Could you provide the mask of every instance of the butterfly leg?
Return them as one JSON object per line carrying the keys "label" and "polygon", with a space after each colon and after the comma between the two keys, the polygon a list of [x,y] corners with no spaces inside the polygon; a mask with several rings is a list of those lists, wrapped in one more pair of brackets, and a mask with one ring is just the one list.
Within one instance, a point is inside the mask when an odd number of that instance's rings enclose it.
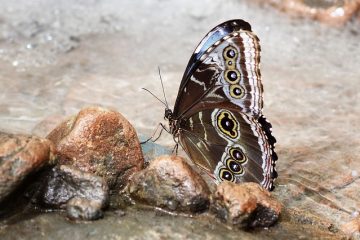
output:
{"label": "butterfly leg", "polygon": [[172,152],[174,155],[174,152],[176,156],[178,153],[178,147],[179,143],[177,138],[174,136],[173,135],[173,139],[176,144],[175,145]]}
{"label": "butterfly leg", "polygon": [[[152,133],[151,137],[144,141],[140,142],[140,144],[144,144],[150,141],[151,140],[152,142],[156,142],[160,137],[163,131],[164,130],[169,133],[171,132],[166,128],[166,126],[161,123],[159,123],[153,134]],[[155,139],[154,137],[158,131],[159,127],[161,127],[161,129],[158,136]]]}

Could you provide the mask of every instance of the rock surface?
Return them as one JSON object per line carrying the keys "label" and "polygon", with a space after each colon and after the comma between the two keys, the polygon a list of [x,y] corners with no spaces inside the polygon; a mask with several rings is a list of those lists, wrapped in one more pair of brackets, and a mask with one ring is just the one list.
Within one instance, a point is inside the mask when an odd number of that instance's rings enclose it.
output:
{"label": "rock surface", "polygon": [[342,26],[350,20],[359,12],[360,6],[360,1],[358,0],[347,1],[339,0],[286,0],[282,1],[272,0],[268,1],[258,0],[256,1],[261,2],[269,3],[274,6],[281,10],[290,14],[311,18],[330,25],[337,26]]}
{"label": "rock surface", "polygon": [[117,189],[124,186],[129,176],[143,168],[144,161],[139,142],[135,130],[129,122],[118,112],[98,107],[90,107],[82,110],[75,116],[61,124],[50,133],[47,138],[54,142],[59,153],[59,163],[74,166],[85,172],[93,173],[104,178],[111,189]]}
{"label": "rock surface", "polygon": [[91,200],[84,198],[75,197],[68,201],[66,206],[67,216],[69,219],[76,220],[96,220],[102,217],[103,217],[102,206],[100,202],[98,201]]}
{"label": "rock surface", "polygon": [[326,229],[321,229],[315,223],[294,222],[288,221],[288,216],[284,217],[282,224],[277,224],[269,229],[252,231],[245,231],[233,228],[231,229],[226,225],[203,216],[197,217],[173,216],[152,211],[128,208],[125,216],[119,216],[118,212],[109,211],[105,212],[104,218],[91,222],[85,222],[79,221],[75,223],[67,220],[62,216],[57,213],[49,213],[36,215],[28,219],[22,219],[16,224],[10,224],[0,228],[0,239],[4,240],[23,239],[43,239],[45,234],[47,239],[58,240],[68,239],[75,240],[81,240],[85,239],[94,240],[125,239],[170,239],[179,240],[188,239],[201,240],[206,239],[213,240],[222,239],[237,240],[290,239],[333,240],[346,239],[346,236],[340,233],[333,233]]}
{"label": "rock surface", "polygon": [[347,234],[348,236],[353,238],[354,239],[360,239],[360,218],[359,216],[341,226],[341,230]]}
{"label": "rock surface", "polygon": [[[105,180],[101,177],[88,173],[82,171],[73,166],[60,165],[52,169],[52,170],[48,176],[43,187],[40,191],[37,198],[40,203],[48,207],[57,208],[65,208],[67,203],[74,198],[80,198],[97,203],[102,209],[107,205],[108,201],[109,188]],[[74,202],[70,205],[74,206],[79,202]]]}
{"label": "rock surface", "polygon": [[27,135],[17,135],[0,132],[0,202],[16,189],[26,177],[39,171],[43,166],[55,164],[56,158],[54,145],[49,140]]}
{"label": "rock surface", "polygon": [[130,195],[135,199],[141,202],[154,206],[166,209],[172,211],[195,212],[199,212],[207,209],[209,204],[209,196],[210,192],[204,180],[187,164],[184,158],[177,156],[164,155],[153,160],[147,168],[133,175],[128,188]]}
{"label": "rock surface", "polygon": [[280,215],[282,206],[278,201],[271,197],[270,193],[259,185],[255,183],[250,183],[236,184],[229,182],[223,182],[218,185],[216,190],[212,197],[211,210],[222,220],[238,227],[268,227],[273,225],[278,219]]}

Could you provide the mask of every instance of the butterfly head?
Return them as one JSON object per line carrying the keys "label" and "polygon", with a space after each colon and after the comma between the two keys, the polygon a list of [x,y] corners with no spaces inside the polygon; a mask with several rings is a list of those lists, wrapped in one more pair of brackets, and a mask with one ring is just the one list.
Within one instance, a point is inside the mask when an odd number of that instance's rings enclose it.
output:
{"label": "butterfly head", "polygon": [[181,121],[174,119],[174,116],[172,110],[168,108],[166,108],[165,111],[164,119],[169,121],[170,133],[174,135],[177,135],[180,127],[180,125],[179,125]]}
{"label": "butterfly head", "polygon": [[173,119],[173,113],[171,109],[167,108],[165,108],[165,109],[164,119],[167,120],[172,121]]}

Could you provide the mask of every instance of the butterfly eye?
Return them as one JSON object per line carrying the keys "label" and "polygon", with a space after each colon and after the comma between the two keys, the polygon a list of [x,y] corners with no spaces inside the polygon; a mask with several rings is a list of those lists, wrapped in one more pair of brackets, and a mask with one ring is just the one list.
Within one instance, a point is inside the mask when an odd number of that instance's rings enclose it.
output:
{"label": "butterfly eye", "polygon": [[230,95],[235,98],[238,99],[242,98],[244,96],[244,92],[243,88],[240,87],[240,85],[231,85],[230,88]]}
{"label": "butterfly eye", "polygon": [[224,181],[224,180],[227,181],[234,182],[234,176],[229,170],[225,168],[221,168],[219,174],[220,179]]}
{"label": "butterfly eye", "polygon": [[225,73],[225,80],[230,83],[233,84],[238,83],[239,81],[239,77],[240,75],[238,71],[234,69],[235,70],[227,70]]}
{"label": "butterfly eye", "polygon": [[242,174],[243,172],[243,168],[239,163],[234,160],[230,159],[228,159],[226,163],[228,168],[234,173],[237,174]]}

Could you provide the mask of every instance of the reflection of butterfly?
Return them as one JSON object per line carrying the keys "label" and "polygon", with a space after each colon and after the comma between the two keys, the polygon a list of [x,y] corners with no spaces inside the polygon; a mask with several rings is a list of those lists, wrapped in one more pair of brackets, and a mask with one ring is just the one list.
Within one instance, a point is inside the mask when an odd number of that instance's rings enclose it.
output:
{"label": "reflection of butterfly", "polygon": [[171,132],[197,166],[209,173],[217,182],[225,180],[235,182],[258,182],[266,189],[273,190],[273,181],[277,174],[274,167],[277,156],[274,150],[275,139],[271,134],[271,124],[267,122],[261,112],[263,103],[262,98],[263,91],[259,69],[260,55],[260,47],[258,38],[251,30],[250,24],[242,20],[231,20],[217,26],[206,35],[197,47],[190,60],[184,74],[173,111],[167,108],[165,112],[165,117],[169,122]]}

